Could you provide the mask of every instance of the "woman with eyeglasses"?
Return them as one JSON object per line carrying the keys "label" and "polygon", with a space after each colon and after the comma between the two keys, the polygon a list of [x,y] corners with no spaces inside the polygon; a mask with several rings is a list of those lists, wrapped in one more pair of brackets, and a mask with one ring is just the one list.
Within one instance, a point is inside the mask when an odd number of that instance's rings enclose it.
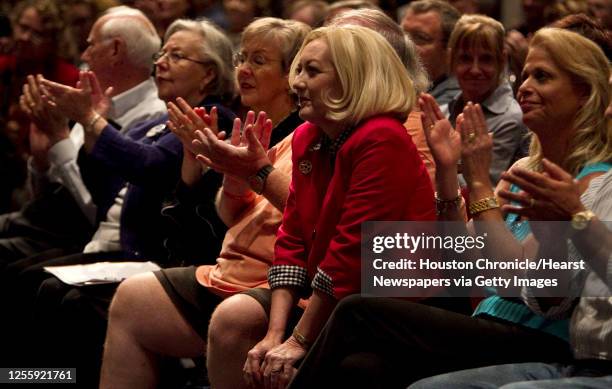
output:
{"label": "woman with eyeglasses", "polygon": [[271,146],[290,133],[302,122],[297,113],[295,100],[288,83],[289,67],[304,37],[309,32],[309,27],[302,23],[274,18],[260,18],[249,24],[243,32],[239,51],[234,56],[234,64],[236,68],[236,76],[241,102],[244,106],[255,112],[264,111],[272,122],[274,129],[272,133]]}
{"label": "woman with eyeglasses", "polygon": [[[164,124],[167,119],[166,115],[150,121],[134,125],[124,136],[104,116],[110,105],[104,92],[100,92],[94,72],[81,72],[81,88],[73,88],[46,80],[41,81],[47,96],[60,113],[84,126],[85,163],[103,167],[95,179],[98,184],[90,190],[95,203],[103,209],[110,204],[109,212],[105,220],[112,223],[102,223],[94,235],[91,246],[103,251],[123,251],[133,256],[151,259],[166,256],[160,211],[163,198],[174,188],[179,177],[182,152],[181,143]],[[234,87],[231,65],[231,45],[223,33],[210,23],[205,21],[198,22],[182,19],[173,23],[168,30],[162,51],[155,55],[156,82],[160,99],[166,102],[174,101],[180,97],[190,106],[217,107],[219,120],[230,124],[234,114],[220,103],[234,95]],[[87,186],[92,178],[84,177]],[[121,213],[114,214],[115,204]],[[106,181],[109,185],[99,185]]]}
{"label": "woman with eyeglasses", "polygon": [[[300,115],[306,122],[294,131],[292,146],[292,172],[288,198],[275,246],[273,263],[268,274],[269,289],[258,288],[228,298],[217,307],[211,319],[208,341],[209,376],[214,388],[236,388],[251,387],[284,388],[294,374],[295,368],[315,340],[334,307],[341,299],[360,290],[360,253],[362,222],[373,220],[434,220],[433,193],[429,176],[415,147],[402,124],[417,99],[412,80],[392,46],[377,32],[362,26],[347,25],[339,27],[325,27],[312,31],[306,38],[291,67],[290,81],[299,98]],[[308,304],[301,303],[300,298],[309,298]],[[364,56],[363,47],[368,47],[369,54]],[[219,369],[211,369],[214,360]]]}
{"label": "woman with eyeglasses", "polygon": [[[271,264],[276,231],[281,222],[282,213],[258,191],[245,188],[229,175],[225,175],[222,188],[217,195],[217,209],[222,220],[229,228],[215,264],[166,269],[133,277],[125,281],[118,290],[111,306],[100,388],[111,388],[155,387],[158,380],[157,361],[164,357],[197,357],[205,354],[208,322],[215,307],[224,298],[253,287],[267,286],[267,270]],[[242,49],[235,57],[235,68],[242,103],[255,111],[266,110],[269,120],[265,120],[267,130],[272,132],[270,145],[276,145],[267,154],[278,171],[288,175],[291,169],[290,153],[291,137],[287,136],[302,122],[295,112],[295,103],[289,92],[288,76],[289,66],[302,41],[310,29],[302,23],[272,18],[264,18],[252,23],[244,33]],[[184,158],[181,178],[187,186],[196,182],[203,169],[195,162],[191,122],[202,120],[209,126],[223,130],[232,129],[232,125],[220,119],[220,109],[191,110],[192,105],[186,98],[169,105],[170,127],[183,143]],[[202,57],[196,56],[171,35],[157,61],[159,89],[168,93],[186,82],[164,67],[165,60],[170,68],[173,62],[201,66]],[[240,128],[234,125],[232,135],[240,137]],[[252,124],[255,114],[249,112],[246,122]],[[201,239],[196,242],[204,247],[209,244]],[[264,124],[261,115],[258,124]]]}
{"label": "woman with eyeglasses", "polygon": [[[171,227],[161,214],[162,205],[174,190],[181,174],[181,157],[188,163],[190,155],[184,151],[180,140],[166,126],[168,115],[132,125],[125,131],[118,131],[118,126],[104,117],[112,105],[107,96],[111,90],[102,91],[94,72],[81,72],[80,87],[73,88],[46,80],[38,80],[36,88],[28,88],[29,92],[40,90],[44,95],[32,100],[31,93],[24,93],[24,107],[30,107],[35,100],[52,112],[51,116],[61,115],[82,124],[84,128],[84,146],[79,155],[80,174],[98,210],[99,227],[81,255],[50,260],[56,264],[72,264],[108,260],[154,260],[161,264],[168,264],[168,254],[165,243]],[[225,126],[230,126],[235,115],[221,104],[234,96],[235,88],[233,73],[231,44],[222,31],[209,22],[180,19],[170,26],[161,52],[154,55],[160,44],[139,46],[140,58],[147,58],[149,66],[153,65],[152,56],[158,57],[155,63],[159,99],[168,102],[181,98],[184,103],[210,110],[214,107],[219,123]],[[100,332],[99,322],[90,316],[79,315],[79,318],[96,325],[80,327],[68,336],[65,332],[55,335],[60,338],[64,335],[62,353],[72,359],[79,354],[78,364],[83,367],[83,379],[96,379],[100,357],[99,353],[104,334]],[[61,307],[63,314],[53,318],[60,329],[73,328],[71,319],[87,310],[82,307],[74,309]],[[110,295],[92,290],[95,311],[107,309]],[[213,179],[199,171],[202,180],[218,188],[221,179]],[[61,298],[52,303],[42,297],[46,304],[60,304]],[[81,352],[69,354],[76,349],[87,350],[87,354]],[[121,365],[129,368],[130,364],[121,359]],[[61,296],[74,295],[71,289]],[[134,308],[138,318],[145,316]],[[122,380],[120,372],[112,377]],[[60,296],[59,290],[50,292]],[[126,46],[117,45],[121,51]],[[115,104],[112,109],[121,109]],[[123,354],[131,361],[129,354]]]}

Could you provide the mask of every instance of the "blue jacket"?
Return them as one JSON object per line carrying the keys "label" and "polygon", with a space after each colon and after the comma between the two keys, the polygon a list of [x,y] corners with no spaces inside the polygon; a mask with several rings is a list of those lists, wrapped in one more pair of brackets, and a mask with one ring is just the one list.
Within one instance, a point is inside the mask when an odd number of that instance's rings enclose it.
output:
{"label": "blue jacket", "polygon": [[[127,184],[128,188],[125,196],[120,219],[120,236],[122,248],[127,258],[154,260],[167,260],[168,254],[163,242],[168,235],[168,229],[175,229],[161,213],[164,202],[170,198],[179,180],[182,160],[182,146],[180,140],[164,125],[168,118],[167,114],[162,117],[135,125],[123,136],[111,125],[107,125],[89,154],[81,149],[78,161],[82,177],[92,196],[94,202],[98,207],[98,220],[104,220],[108,211],[121,189]],[[216,105],[218,109],[219,124],[221,128],[230,128],[235,115],[230,110],[217,103],[216,99],[208,97],[198,105],[209,109]]]}
{"label": "blue jacket", "polygon": [[169,118],[165,115],[159,118],[136,125],[123,136],[110,124],[106,126],[89,154],[81,150],[78,161],[84,181],[98,207],[98,220],[104,220],[108,211],[121,189],[126,185],[128,189],[124,199],[120,221],[120,233],[121,245],[127,257],[152,259],[165,258],[165,251],[162,246],[164,234],[163,219],[160,212],[165,197],[171,192],[180,176],[180,170],[182,158],[182,144],[164,125]]}

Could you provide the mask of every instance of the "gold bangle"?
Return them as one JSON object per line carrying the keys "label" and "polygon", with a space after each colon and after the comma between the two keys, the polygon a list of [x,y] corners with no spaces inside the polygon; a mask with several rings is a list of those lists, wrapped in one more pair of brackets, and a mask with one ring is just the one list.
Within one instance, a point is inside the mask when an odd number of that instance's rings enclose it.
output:
{"label": "gold bangle", "polygon": [[307,350],[309,349],[312,344],[311,342],[307,340],[305,336],[298,331],[296,326],[293,331],[292,334],[293,337],[297,342],[300,346]]}
{"label": "gold bangle", "polygon": [[85,132],[91,133],[93,131],[93,127],[97,122],[97,121],[101,119],[102,117],[99,113],[95,112],[95,114],[93,118],[90,121],[84,128]]}
{"label": "gold bangle", "polygon": [[470,215],[474,216],[488,210],[499,208],[500,206],[496,197],[487,197],[470,203],[469,207]]}

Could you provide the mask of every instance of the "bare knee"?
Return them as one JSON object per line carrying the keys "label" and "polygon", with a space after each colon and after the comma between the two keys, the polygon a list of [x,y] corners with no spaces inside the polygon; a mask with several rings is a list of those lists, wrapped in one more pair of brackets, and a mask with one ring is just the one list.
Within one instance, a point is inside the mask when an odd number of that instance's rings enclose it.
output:
{"label": "bare knee", "polygon": [[127,279],[119,286],[111,304],[107,340],[112,334],[122,338],[124,342],[130,342],[148,353],[176,357],[195,357],[205,354],[205,342],[180,313],[167,294],[161,284],[153,273],[145,273]]}
{"label": "bare knee", "polygon": [[148,282],[157,282],[153,273],[146,273],[131,277],[123,281],[117,289],[111,303],[109,310],[109,321],[116,325],[119,322],[126,324],[138,317],[138,312],[142,310],[143,306],[148,305],[149,302],[145,301],[148,298],[146,292]]}
{"label": "bare knee", "polygon": [[259,340],[264,337],[267,328],[268,318],[262,306],[253,298],[247,295],[242,294],[238,294],[223,301],[215,310],[211,318],[208,335],[208,340],[209,344],[228,343],[237,343],[254,339]]}

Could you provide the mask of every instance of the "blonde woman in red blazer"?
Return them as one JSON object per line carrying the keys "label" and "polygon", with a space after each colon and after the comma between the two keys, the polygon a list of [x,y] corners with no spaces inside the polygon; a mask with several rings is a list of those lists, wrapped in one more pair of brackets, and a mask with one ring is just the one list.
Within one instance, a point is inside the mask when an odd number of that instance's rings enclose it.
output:
{"label": "blonde woman in red blazer", "polygon": [[[318,334],[339,299],[360,291],[361,244],[361,222],[373,220],[435,220],[434,199],[430,179],[416,148],[402,124],[415,103],[416,97],[411,79],[394,50],[378,33],[362,26],[323,27],[310,33],[292,65],[289,80],[299,99],[300,117],[307,122],[295,131],[292,146],[292,182],[275,249],[275,258],[268,277],[271,290],[256,289],[229,298],[219,306],[213,315],[209,329],[208,358],[225,358],[225,369],[209,374],[214,388],[237,388],[249,386],[272,388],[286,387],[294,372],[294,364],[302,358]],[[300,297],[307,297],[313,290],[305,310],[296,309]]]}

